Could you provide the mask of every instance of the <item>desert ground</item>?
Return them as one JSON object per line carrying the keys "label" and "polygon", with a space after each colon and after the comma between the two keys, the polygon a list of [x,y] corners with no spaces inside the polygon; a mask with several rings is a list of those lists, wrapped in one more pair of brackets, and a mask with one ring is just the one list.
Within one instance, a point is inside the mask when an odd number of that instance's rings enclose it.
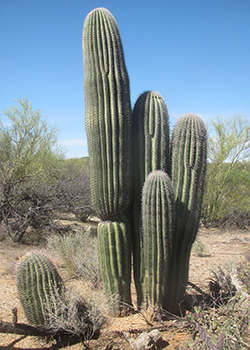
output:
{"label": "desert ground", "polygon": [[[92,339],[84,344],[80,343],[74,345],[63,347],[69,350],[78,350],[86,348],[100,350],[134,349],[128,339],[136,340],[141,332],[148,332],[154,328],[158,328],[161,332],[163,341],[160,348],[168,350],[175,349],[185,349],[185,344],[190,341],[192,335],[184,323],[175,320],[171,320],[164,323],[164,327],[152,319],[149,312],[136,313],[126,317],[120,318],[112,318],[105,310],[105,306],[101,306],[101,299],[98,292],[82,281],[75,279],[69,279],[65,270],[59,258],[55,255],[52,259],[66,283],[67,288],[77,291],[88,297],[94,298],[100,305],[100,310],[105,314],[106,322],[102,328],[98,339]],[[208,286],[210,279],[214,277],[213,272],[219,266],[223,268],[230,265],[233,261],[240,262],[249,261],[250,257],[250,232],[241,230],[228,231],[224,230],[199,228],[198,237],[205,247],[202,251],[202,256],[197,256],[197,249],[192,250],[190,262],[189,281],[200,287],[203,290],[208,292]],[[5,241],[0,243],[0,319],[6,322],[12,322],[12,308],[16,307],[18,311],[18,323],[27,323],[21,306],[19,301],[18,294],[15,282],[15,266],[22,255],[34,248],[34,246],[22,244],[20,245]],[[43,339],[32,336],[24,336],[9,334],[0,334],[0,350],[25,349],[58,349],[57,345],[52,341],[47,342]],[[187,293],[195,292],[189,287]],[[132,293],[135,300],[135,291],[132,287]]]}

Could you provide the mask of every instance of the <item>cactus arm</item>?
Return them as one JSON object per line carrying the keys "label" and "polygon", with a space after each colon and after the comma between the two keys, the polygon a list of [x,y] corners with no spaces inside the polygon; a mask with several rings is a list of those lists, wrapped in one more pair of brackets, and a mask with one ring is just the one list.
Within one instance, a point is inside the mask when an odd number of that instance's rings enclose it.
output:
{"label": "cactus arm", "polygon": [[142,203],[143,232],[142,236],[143,246],[143,284],[143,301],[154,307],[163,304],[163,300],[167,286],[167,276],[173,247],[174,227],[175,216],[173,186],[169,177],[164,171],[156,171],[149,174],[146,180],[143,188]]}
{"label": "cactus arm", "polygon": [[184,114],[177,122],[174,129],[172,138],[171,149],[172,170],[171,175],[173,184],[176,207],[176,231],[174,249],[169,282],[169,290],[166,296],[164,307],[175,313],[179,313],[179,304],[183,297],[188,280],[189,262],[191,248],[197,234],[200,217],[205,178],[206,164],[207,137],[205,124],[199,116],[192,114]]}
{"label": "cactus arm", "polygon": [[133,202],[132,206],[133,228],[132,242],[133,252],[133,257],[134,277],[137,293],[137,302],[139,306],[142,301],[141,272],[141,225],[141,209],[142,191],[143,185],[149,173],[156,170],[168,171],[169,157],[169,120],[167,107],[162,97],[159,93],[152,91],[147,91],[140,95],[135,104],[133,111],[133,148],[134,160],[133,164],[134,184]]}

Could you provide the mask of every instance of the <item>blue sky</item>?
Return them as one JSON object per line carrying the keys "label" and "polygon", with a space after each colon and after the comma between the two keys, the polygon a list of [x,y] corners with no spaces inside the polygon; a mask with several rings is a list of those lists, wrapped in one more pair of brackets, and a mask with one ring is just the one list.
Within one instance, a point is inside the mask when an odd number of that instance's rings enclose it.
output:
{"label": "blue sky", "polygon": [[84,116],[85,110],[83,84],[83,66],[81,41],[84,19],[91,10],[97,7],[106,7],[116,18],[122,39],[128,73],[130,78],[131,98],[132,107],[141,93],[147,90],[157,90],[164,98],[168,108],[172,127],[177,118],[187,112],[199,114],[207,121],[216,115],[231,116],[237,113],[250,118],[250,0],[123,0],[0,0],[0,112],[13,104],[13,100],[24,96],[32,103],[33,109],[40,109],[42,113],[52,125],[56,124],[59,130],[58,140],[68,149],[67,157],[79,157],[88,155]]}

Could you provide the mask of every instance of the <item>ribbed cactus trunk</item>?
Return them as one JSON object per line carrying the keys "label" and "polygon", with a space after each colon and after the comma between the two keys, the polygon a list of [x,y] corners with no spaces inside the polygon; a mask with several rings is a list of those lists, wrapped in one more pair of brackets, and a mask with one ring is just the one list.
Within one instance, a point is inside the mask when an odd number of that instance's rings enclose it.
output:
{"label": "ribbed cactus trunk", "polygon": [[[132,199],[132,187],[133,183],[132,172],[132,114],[131,110],[129,80],[126,68],[120,34],[115,19],[109,11],[103,8],[99,8],[90,12],[84,21],[83,38],[84,82],[86,117],[86,129],[88,140],[90,175],[90,181],[93,206],[99,218],[104,221],[120,222],[120,218],[128,212]],[[113,259],[110,266],[102,265],[102,271],[109,269],[109,277],[114,279],[112,286],[119,285],[119,280],[123,276],[117,276],[115,266],[111,267]],[[123,264],[129,272],[130,262],[127,258],[127,245],[121,255],[117,256],[117,262],[123,255],[124,259]],[[103,245],[103,239],[98,242],[101,246],[100,251],[103,255],[111,254],[112,246]],[[114,235],[115,245],[121,247],[120,235]],[[117,293],[121,301],[127,302],[127,298],[123,300],[124,296],[117,286]],[[131,236],[130,227],[122,228],[127,236]],[[109,231],[109,225],[105,230],[102,223],[102,236]],[[123,282],[130,285],[130,278]],[[101,263],[105,265],[105,261],[101,256]],[[130,242],[130,237],[127,237],[127,242]],[[111,291],[106,285],[107,292]]]}
{"label": "ribbed cactus trunk", "polygon": [[143,187],[142,204],[142,217],[143,221],[142,236],[143,247],[142,272],[142,281],[143,303],[155,307],[163,305],[164,296],[168,287],[167,282],[167,278],[169,270],[169,263],[171,259],[173,246],[174,233],[175,215],[174,196],[172,183],[168,175],[162,171],[156,171],[149,174]]}
{"label": "ribbed cactus trunk", "polygon": [[169,287],[165,296],[163,307],[174,313],[179,313],[179,306],[184,294],[188,280],[190,251],[197,234],[200,217],[205,178],[205,174],[207,158],[207,134],[205,125],[203,121],[199,116],[192,114],[184,114],[177,122],[174,128],[171,145],[171,164],[172,168],[171,172],[171,176],[174,189],[174,194],[176,206],[176,222],[175,241],[170,273],[169,278]]}
{"label": "ribbed cactus trunk", "polygon": [[22,258],[20,262],[18,263],[16,273],[16,282],[20,301],[25,313],[26,318],[31,325],[45,325],[50,323],[50,312],[56,314],[58,307],[58,301],[64,288],[62,280],[55,267],[47,257],[40,253],[32,253]]}
{"label": "ribbed cactus trunk", "polygon": [[[131,293],[130,289],[131,275],[131,251],[130,232],[126,232],[130,227],[129,222],[124,215],[119,221],[109,221],[101,222],[98,226],[99,256],[100,255],[101,268],[103,279],[107,293],[111,298],[118,295],[120,300],[122,300],[124,304],[118,311],[118,315],[126,314],[130,309],[126,307],[131,304]],[[112,312],[117,315],[116,307]],[[112,299],[111,304],[112,306]]]}
{"label": "ribbed cactus trunk", "polygon": [[142,191],[143,185],[149,173],[156,170],[168,171],[169,163],[169,118],[167,108],[163,98],[159,93],[152,91],[147,91],[140,95],[135,104],[133,111],[133,154],[134,158],[133,165],[134,184],[133,203],[132,207],[133,229],[132,242],[133,254],[134,279],[137,292],[137,302],[139,306],[143,299],[141,282],[142,282],[141,260],[142,258],[141,254],[142,250],[141,243],[141,231],[142,227],[141,216]]}

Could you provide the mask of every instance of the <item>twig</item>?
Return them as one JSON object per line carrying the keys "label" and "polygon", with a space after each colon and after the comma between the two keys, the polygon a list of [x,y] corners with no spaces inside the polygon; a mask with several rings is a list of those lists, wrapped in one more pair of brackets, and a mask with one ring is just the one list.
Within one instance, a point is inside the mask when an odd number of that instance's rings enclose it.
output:
{"label": "twig", "polygon": [[120,302],[120,304],[130,308],[131,309],[136,313],[141,315],[144,319],[145,321],[149,326],[153,326],[153,324],[149,321],[148,320],[144,314],[139,310],[134,308],[133,306],[123,302]]}
{"label": "twig", "polygon": [[214,299],[210,294],[209,294],[203,291],[197,286],[193,283],[188,281],[187,284],[197,291],[198,292],[202,294],[203,298],[208,298],[212,303]]}
{"label": "twig", "polygon": [[227,333],[227,337],[228,337],[234,341],[241,344],[242,345],[248,349],[250,349],[250,345],[241,340],[237,339],[232,336],[228,334]]}

